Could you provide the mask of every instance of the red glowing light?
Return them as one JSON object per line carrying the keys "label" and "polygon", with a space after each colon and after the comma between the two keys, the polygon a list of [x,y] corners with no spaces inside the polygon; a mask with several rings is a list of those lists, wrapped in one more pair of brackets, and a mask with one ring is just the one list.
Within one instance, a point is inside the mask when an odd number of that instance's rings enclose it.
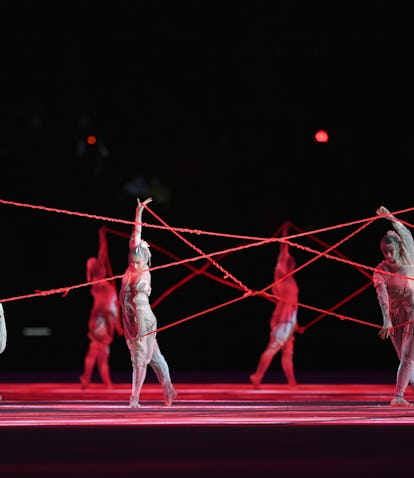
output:
{"label": "red glowing light", "polygon": [[319,130],[315,133],[314,137],[315,141],[319,143],[327,143],[329,139],[329,135],[328,135],[327,131],[323,130]]}
{"label": "red glowing light", "polygon": [[97,141],[95,136],[91,135],[87,137],[87,143],[91,145],[95,144],[96,142]]}

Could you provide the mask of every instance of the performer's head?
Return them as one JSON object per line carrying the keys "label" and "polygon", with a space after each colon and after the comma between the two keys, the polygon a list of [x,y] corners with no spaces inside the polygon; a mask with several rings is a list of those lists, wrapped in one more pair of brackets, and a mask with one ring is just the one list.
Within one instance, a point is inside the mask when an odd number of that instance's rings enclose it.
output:
{"label": "performer's head", "polygon": [[145,241],[141,240],[139,244],[134,248],[130,252],[130,256],[129,258],[130,262],[140,263],[144,266],[151,267],[151,253],[149,248],[149,244]]}
{"label": "performer's head", "polygon": [[399,259],[400,255],[401,243],[401,239],[399,235],[393,230],[389,230],[382,238],[380,244],[381,250],[383,254],[385,259],[392,263],[394,263]]}
{"label": "performer's head", "polygon": [[95,280],[102,279],[106,277],[106,269],[105,264],[101,261],[94,257],[92,257],[87,260],[87,276],[88,280]]}

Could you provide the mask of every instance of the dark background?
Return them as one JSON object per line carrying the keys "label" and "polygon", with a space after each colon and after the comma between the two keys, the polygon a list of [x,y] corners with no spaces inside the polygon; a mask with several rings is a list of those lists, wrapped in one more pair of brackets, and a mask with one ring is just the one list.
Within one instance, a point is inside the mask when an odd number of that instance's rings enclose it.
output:
{"label": "dark background", "polygon": [[[94,2],[61,2],[57,5],[31,2],[2,2],[0,9],[8,32],[3,34],[1,78],[1,200],[132,221],[137,197],[154,197],[150,208],[171,226],[218,233],[267,238],[272,236],[285,219],[306,232],[372,217],[380,203],[395,211],[412,207],[411,36],[407,27],[409,12],[390,2],[283,2],[150,2],[118,2],[110,7]],[[65,297],[60,294],[8,301],[4,299],[84,283],[86,258],[97,254],[99,226],[105,225],[120,233],[129,234],[130,226],[120,223],[0,203],[2,231],[2,296],[8,328],[8,345],[0,360],[2,370],[81,370],[88,343],[85,330],[92,301],[88,287],[74,289]],[[252,297],[161,331],[157,337],[172,370],[253,370],[268,338],[268,327],[273,305],[261,297]],[[390,343],[378,340],[378,329],[357,321],[378,324],[383,320],[371,286],[337,311],[355,321],[328,316],[315,323],[296,339],[295,360],[297,372],[312,370],[396,370],[396,358]],[[297,273],[302,303],[326,310],[370,280],[349,264],[323,259]],[[239,291],[200,276],[173,292],[155,308],[160,328],[239,296]],[[266,288],[272,281],[278,246],[268,245],[231,253],[219,263],[252,290]],[[350,260],[373,268],[382,259],[378,241],[389,225],[378,220],[338,249]],[[197,254],[166,230],[145,228],[144,238],[183,259]],[[243,240],[210,235],[185,234],[186,238],[207,253],[247,243]],[[184,266],[153,271],[153,301],[189,272]],[[113,274],[122,274],[127,264],[127,239],[113,232],[108,237]],[[130,370],[130,361],[123,338],[117,338],[112,347],[112,370]],[[357,227],[352,226],[314,235],[331,245],[345,237]],[[50,337],[27,337],[21,332],[27,327],[50,327]],[[302,307],[297,318],[302,326],[313,322],[319,313]],[[321,127],[331,135],[328,144],[316,144],[312,135]],[[153,267],[171,262],[165,254],[153,247]],[[311,253],[298,249],[293,251],[299,265],[313,258]],[[266,380],[273,380],[281,359],[276,358]],[[99,140],[90,148],[85,138],[92,133]],[[322,248],[311,239],[299,241],[316,249]],[[143,220],[157,224],[148,212]],[[412,222],[412,212],[400,217]],[[208,270],[222,276],[213,266]]]}

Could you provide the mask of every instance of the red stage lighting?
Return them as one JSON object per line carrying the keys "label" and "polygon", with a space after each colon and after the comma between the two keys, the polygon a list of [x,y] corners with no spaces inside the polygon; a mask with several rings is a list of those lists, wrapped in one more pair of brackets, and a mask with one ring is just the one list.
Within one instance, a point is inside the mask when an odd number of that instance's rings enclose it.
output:
{"label": "red stage lighting", "polygon": [[329,139],[329,136],[327,131],[325,130],[319,130],[314,134],[314,138],[315,142],[320,143],[328,143]]}

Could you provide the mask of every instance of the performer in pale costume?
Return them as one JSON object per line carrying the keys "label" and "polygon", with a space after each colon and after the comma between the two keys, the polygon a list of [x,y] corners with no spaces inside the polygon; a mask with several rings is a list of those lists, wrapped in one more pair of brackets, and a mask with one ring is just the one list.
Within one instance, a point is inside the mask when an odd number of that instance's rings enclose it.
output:
{"label": "performer in pale costume", "polygon": [[[293,361],[294,345],[294,332],[303,332],[303,328],[299,327],[297,323],[298,302],[299,290],[297,283],[293,275],[287,275],[295,269],[296,265],[295,261],[289,251],[289,244],[281,242],[278,256],[274,272],[274,283],[272,287],[272,292],[278,300],[273,312],[270,323],[270,337],[266,348],[261,355],[257,368],[254,374],[250,375],[250,380],[255,389],[259,389],[261,385],[263,378],[276,354],[281,351],[281,363],[284,374],[287,381],[290,386],[296,386],[297,382],[295,377]],[[283,226],[282,236],[286,236],[289,228],[289,222],[285,222]]]}
{"label": "performer in pale costume", "polygon": [[[3,305],[0,303],[0,353],[3,353],[6,347],[7,341],[7,331],[4,313]],[[1,401],[2,397],[0,394],[0,399]]]}
{"label": "performer in pale costume", "polygon": [[148,243],[141,238],[142,224],[142,213],[145,205],[150,202],[151,197],[142,202],[137,198],[137,204],[134,229],[130,239],[129,264],[123,276],[120,294],[120,301],[122,309],[122,318],[125,337],[130,353],[133,370],[132,375],[132,387],[130,399],[130,408],[140,408],[140,393],[146,377],[148,363],[152,367],[163,390],[165,405],[170,406],[178,394],[172,384],[168,365],[160,350],[156,337],[157,320],[150,305],[149,298],[151,291],[151,275],[149,270],[151,255]]}
{"label": "performer in pale costume", "polygon": [[[91,310],[88,325],[88,337],[90,340],[89,347],[84,360],[84,372],[80,379],[82,389],[86,389],[90,383],[93,370],[96,364],[100,378],[108,389],[113,387],[110,375],[109,357],[110,359],[110,346],[114,339],[115,332],[119,335],[123,335],[119,309],[118,296],[117,290],[115,284],[111,281],[101,281],[91,285],[91,293],[93,297],[93,306]],[[87,281],[91,282],[108,277],[109,271],[109,261],[106,232],[103,226],[99,231],[99,250],[97,258],[93,257],[89,258],[87,262]]]}
{"label": "performer in pale costume", "polygon": [[382,215],[391,222],[394,229],[387,232],[382,238],[380,244],[384,259],[377,267],[373,275],[373,280],[383,319],[383,325],[379,333],[380,339],[390,338],[400,361],[398,368],[394,396],[391,402],[391,406],[409,406],[413,405],[403,397],[409,384],[414,388],[414,281],[408,278],[414,278],[414,241],[411,232],[402,222],[392,215],[388,209],[382,206],[376,210],[377,215]]}

